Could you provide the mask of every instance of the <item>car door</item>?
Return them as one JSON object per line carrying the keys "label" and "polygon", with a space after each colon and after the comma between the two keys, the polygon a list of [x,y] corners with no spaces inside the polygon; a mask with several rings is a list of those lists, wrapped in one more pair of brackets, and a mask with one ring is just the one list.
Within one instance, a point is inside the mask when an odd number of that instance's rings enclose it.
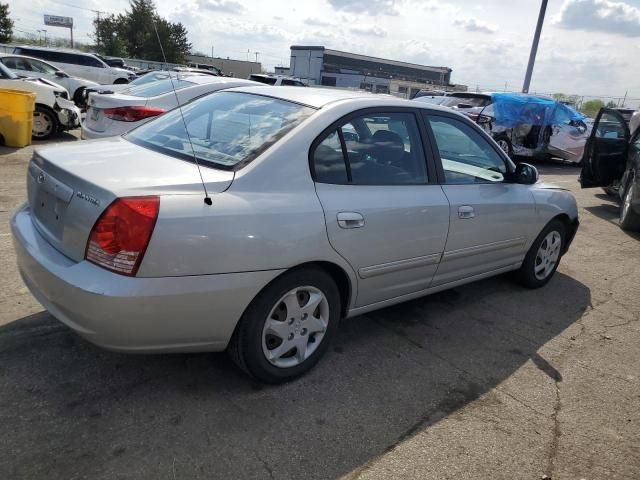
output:
{"label": "car door", "polygon": [[318,197],[324,210],[328,237],[333,248],[350,263],[358,276],[358,290],[355,306],[364,306],[429,288],[444,249],[449,225],[449,204],[436,179],[433,159],[426,160],[425,145],[426,134],[417,117],[418,113],[412,109],[397,109],[369,110],[358,111],[330,127],[314,143],[310,152],[310,163]]}
{"label": "car door", "polygon": [[603,108],[598,113],[589,138],[587,141],[582,159],[582,169],[579,180],[582,188],[605,187],[620,179],[624,172],[627,159],[630,134],[629,129],[622,115],[613,109]]}
{"label": "car door", "polygon": [[535,216],[535,202],[528,186],[514,183],[509,180],[513,165],[495,143],[471,121],[448,114],[425,113],[424,117],[433,139],[440,181],[450,205],[450,227],[443,258],[433,281],[433,286],[445,284],[487,273],[510,269],[522,261],[526,253],[526,247],[533,234],[532,227]]}
{"label": "car door", "polygon": [[587,126],[583,121],[572,119],[569,113],[563,105],[559,105],[554,116],[554,124],[550,126],[551,130],[548,147],[549,153],[555,156],[574,162],[578,162],[583,154],[585,144],[587,137]]}

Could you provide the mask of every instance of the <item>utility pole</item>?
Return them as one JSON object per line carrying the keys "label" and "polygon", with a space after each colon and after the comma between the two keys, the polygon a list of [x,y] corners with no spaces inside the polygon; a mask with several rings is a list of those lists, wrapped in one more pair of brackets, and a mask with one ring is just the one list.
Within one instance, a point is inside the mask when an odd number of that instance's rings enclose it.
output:
{"label": "utility pole", "polygon": [[47,31],[48,30],[44,29],[42,31],[44,35],[44,45],[47,46]]}
{"label": "utility pole", "polygon": [[258,54],[261,52],[256,52],[258,51],[254,52],[255,54],[255,63],[258,63]]}
{"label": "utility pole", "polygon": [[548,0],[542,0],[538,20],[533,40],[528,64],[522,91],[522,93],[528,93],[530,85],[533,69],[535,62],[539,41],[542,27],[546,11]]}
{"label": "utility pole", "polygon": [[251,50],[247,49],[247,62],[251,61],[249,59],[249,57],[250,51]]}
{"label": "utility pole", "polygon": [[214,47],[212,44],[211,49],[211,58],[214,58]]}

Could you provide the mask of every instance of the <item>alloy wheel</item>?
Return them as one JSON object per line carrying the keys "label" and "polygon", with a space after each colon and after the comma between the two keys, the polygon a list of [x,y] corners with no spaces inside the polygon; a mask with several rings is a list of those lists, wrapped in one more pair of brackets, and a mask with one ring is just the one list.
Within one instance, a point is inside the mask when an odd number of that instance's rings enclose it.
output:
{"label": "alloy wheel", "polygon": [[542,280],[546,279],[554,270],[560,256],[560,251],[562,244],[562,237],[558,231],[552,230],[544,238],[539,247],[534,264],[534,272],[537,279]]}
{"label": "alloy wheel", "polygon": [[620,216],[620,221],[624,221],[624,220],[628,214],[629,210],[631,207],[631,203],[633,194],[632,189],[633,191],[633,183],[634,182],[630,181],[625,193],[622,204]]}
{"label": "alloy wheel", "polygon": [[289,368],[299,365],[312,355],[321,343],[327,329],[330,316],[329,303],[324,293],[316,287],[308,286],[293,288],[278,300],[266,319],[262,334],[262,348],[266,359],[273,365],[280,368]]}
{"label": "alloy wheel", "polygon": [[505,153],[509,154],[509,144],[506,140],[502,139],[499,139],[497,142],[498,145]]}
{"label": "alloy wheel", "polygon": [[54,122],[50,115],[45,112],[39,111],[35,111],[33,115],[33,127],[32,132],[34,137],[39,138],[48,137],[46,136],[50,135],[54,127]]}

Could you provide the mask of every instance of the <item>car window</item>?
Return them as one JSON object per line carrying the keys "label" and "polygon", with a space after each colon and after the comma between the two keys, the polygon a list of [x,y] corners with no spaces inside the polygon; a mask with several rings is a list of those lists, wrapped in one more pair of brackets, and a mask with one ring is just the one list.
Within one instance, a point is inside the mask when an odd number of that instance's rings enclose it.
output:
{"label": "car window", "polygon": [[0,59],[0,60],[5,66],[11,69],[18,70],[24,70],[25,68],[24,64],[21,59],[17,58],[11,58],[7,57]]}
{"label": "car window", "polygon": [[[246,163],[254,159],[306,118],[313,113],[314,109],[286,101],[257,95],[242,93],[218,92],[201,98],[183,107],[167,113],[127,134],[125,138],[137,144],[184,160],[193,161],[194,154],[203,165],[226,169],[231,169],[241,163]],[[185,130],[185,123],[189,134]]]}
{"label": "car window", "polygon": [[87,55],[80,55],[82,56],[78,56],[81,65],[96,68],[105,68],[104,64],[97,58]]}
{"label": "car window", "polygon": [[507,168],[503,159],[483,136],[470,126],[459,120],[442,116],[427,116],[428,120],[434,135],[441,159],[445,177],[445,183],[450,184],[460,184],[498,182],[503,181],[507,172]]}
{"label": "car window", "polygon": [[596,138],[617,139],[625,139],[626,135],[625,124],[618,117],[618,116],[611,112],[605,111],[602,114],[598,122],[596,132],[595,134]]}
{"label": "car window", "polygon": [[345,183],[344,179],[346,174],[346,183],[357,185],[395,185],[428,183],[428,178],[422,142],[415,116],[410,113],[378,113],[356,117],[340,127],[344,142],[344,149],[347,153],[346,164],[342,153],[343,147],[339,141],[338,131],[331,132],[316,148],[312,155],[315,180],[322,183]]}
{"label": "car window", "polygon": [[18,79],[19,77],[2,63],[0,61],[0,78],[9,79]]}
{"label": "car window", "polygon": [[142,84],[143,85],[136,85],[122,91],[121,94],[139,97],[152,97],[164,94],[170,92],[174,89],[177,91],[196,84],[192,82],[180,79],[165,79]]}
{"label": "car window", "polygon": [[22,59],[25,65],[29,71],[31,71],[46,74],[54,75],[57,70],[51,66],[44,63],[36,60],[26,59]]}

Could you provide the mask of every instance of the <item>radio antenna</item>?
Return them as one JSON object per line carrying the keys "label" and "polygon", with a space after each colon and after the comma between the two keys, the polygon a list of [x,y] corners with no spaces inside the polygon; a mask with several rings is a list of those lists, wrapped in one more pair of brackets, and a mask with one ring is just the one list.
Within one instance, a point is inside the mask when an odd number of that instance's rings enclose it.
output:
{"label": "radio antenna", "polygon": [[183,113],[183,112],[175,87],[163,47],[158,31],[155,19],[151,18],[155,32],[160,48],[164,62],[167,68],[169,78],[176,101],[177,105],[184,127],[185,131],[190,147],[194,162],[195,162],[203,189],[205,197],[204,198],[204,204],[211,206],[212,204],[212,200],[209,196],[206,187],[195,151],[187,126]]}

